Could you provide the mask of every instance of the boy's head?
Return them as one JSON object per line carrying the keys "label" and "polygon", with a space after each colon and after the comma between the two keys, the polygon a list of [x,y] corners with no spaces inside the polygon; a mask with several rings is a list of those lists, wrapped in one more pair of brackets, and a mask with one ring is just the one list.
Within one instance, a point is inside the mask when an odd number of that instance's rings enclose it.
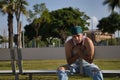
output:
{"label": "boy's head", "polygon": [[75,26],[71,28],[71,31],[72,35],[78,35],[83,33],[82,28],[79,26]]}

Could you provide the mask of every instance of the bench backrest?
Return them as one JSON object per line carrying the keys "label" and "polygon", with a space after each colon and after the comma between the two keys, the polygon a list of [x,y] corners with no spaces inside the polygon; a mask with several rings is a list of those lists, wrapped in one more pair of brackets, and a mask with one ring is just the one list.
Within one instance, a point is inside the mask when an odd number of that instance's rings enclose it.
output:
{"label": "bench backrest", "polygon": [[[22,48],[20,53],[22,54],[22,59],[30,60],[35,59],[65,59],[65,51],[64,47],[59,47],[61,48]],[[95,59],[120,59],[120,46],[95,46]]]}
{"label": "bench backrest", "polygon": [[95,46],[95,58],[98,59],[120,59],[120,46]]}
{"label": "bench backrest", "polygon": [[0,49],[0,60],[11,60],[10,51],[10,49],[7,49],[3,48],[5,49]]}
{"label": "bench backrest", "polygon": [[[65,59],[65,52],[64,47],[59,47],[61,48],[23,48],[21,49],[22,59],[32,60],[33,59]],[[98,59],[120,59],[120,46],[95,46],[95,58]],[[14,50],[6,49],[0,49],[0,60],[11,60],[11,57],[15,58],[16,54],[15,54],[11,56],[10,52],[13,53],[14,53]]]}
{"label": "bench backrest", "polygon": [[65,51],[63,47],[59,47],[61,48],[25,48],[21,49],[22,57],[22,59],[26,59],[28,60],[31,59],[29,60],[36,59],[65,59]]}

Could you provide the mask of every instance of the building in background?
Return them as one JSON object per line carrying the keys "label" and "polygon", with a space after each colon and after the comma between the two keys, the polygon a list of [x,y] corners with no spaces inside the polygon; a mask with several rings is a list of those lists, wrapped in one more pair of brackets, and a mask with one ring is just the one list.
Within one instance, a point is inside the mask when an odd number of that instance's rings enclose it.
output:
{"label": "building in background", "polygon": [[[85,35],[92,39],[93,43],[97,45],[100,43],[101,43],[101,41],[105,41],[112,38],[116,38],[111,34],[107,33],[103,33],[99,30],[95,29],[97,30],[90,30],[84,31],[84,35]],[[107,45],[107,42],[106,43]],[[102,44],[100,44],[100,45],[101,45]]]}

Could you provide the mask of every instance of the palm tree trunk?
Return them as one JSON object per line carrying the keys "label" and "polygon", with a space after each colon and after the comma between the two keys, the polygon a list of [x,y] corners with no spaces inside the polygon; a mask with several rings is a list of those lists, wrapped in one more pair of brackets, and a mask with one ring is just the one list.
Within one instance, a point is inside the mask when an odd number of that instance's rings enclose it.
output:
{"label": "palm tree trunk", "polygon": [[18,43],[17,47],[20,48],[22,48],[21,37],[21,22],[19,21],[17,21],[17,29],[18,39]]}
{"label": "palm tree trunk", "polygon": [[8,13],[8,26],[9,38],[9,48],[13,48],[13,14]]}

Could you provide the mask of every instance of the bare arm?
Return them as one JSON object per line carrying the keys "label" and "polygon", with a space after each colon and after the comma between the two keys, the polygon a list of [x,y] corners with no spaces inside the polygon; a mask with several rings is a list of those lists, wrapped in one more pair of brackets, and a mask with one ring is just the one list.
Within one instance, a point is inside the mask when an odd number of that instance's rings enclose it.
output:
{"label": "bare arm", "polygon": [[94,45],[91,39],[87,38],[85,40],[85,44],[84,44],[86,48],[85,52],[86,53],[82,55],[84,56],[82,56],[84,60],[85,60],[90,63],[94,62],[93,61],[94,55]]}
{"label": "bare arm", "polygon": [[68,64],[71,64],[75,62],[77,58],[78,60],[79,56],[80,58],[79,53],[76,53],[73,57],[72,55],[71,51],[72,53],[72,49],[74,45],[73,45],[70,41],[66,43],[65,46],[66,59]]}

